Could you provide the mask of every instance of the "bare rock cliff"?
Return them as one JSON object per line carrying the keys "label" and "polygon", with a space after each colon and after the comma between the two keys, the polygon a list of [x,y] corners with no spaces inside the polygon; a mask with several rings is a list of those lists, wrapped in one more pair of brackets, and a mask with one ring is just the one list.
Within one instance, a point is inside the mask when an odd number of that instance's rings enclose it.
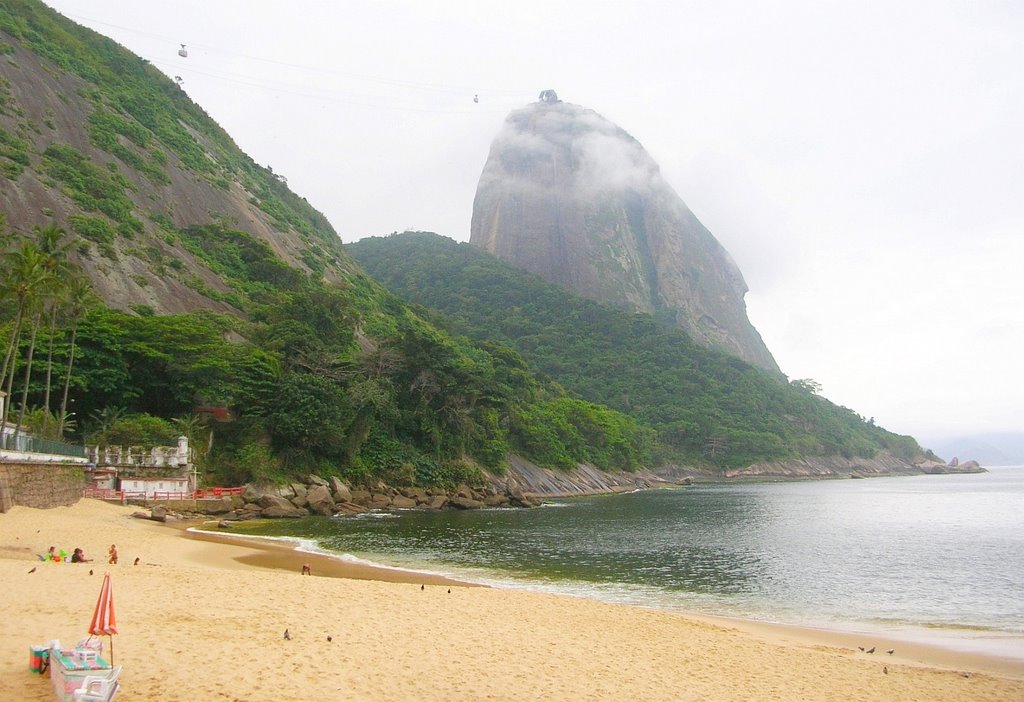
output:
{"label": "bare rock cliff", "polygon": [[731,257],[692,213],[662,176],[656,163],[633,137],[595,112],[542,94],[541,101],[512,112],[494,141],[480,179],[474,203],[470,241],[498,257],[590,299],[651,314],[684,328],[697,342],[720,349],[776,373],[780,369],[747,317],[743,299],[748,287]]}

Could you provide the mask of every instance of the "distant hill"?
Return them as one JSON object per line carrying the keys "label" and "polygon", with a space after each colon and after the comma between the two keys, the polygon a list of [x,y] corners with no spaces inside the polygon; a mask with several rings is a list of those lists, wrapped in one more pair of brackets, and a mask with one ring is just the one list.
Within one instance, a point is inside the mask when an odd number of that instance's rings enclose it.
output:
{"label": "distant hill", "polygon": [[513,347],[528,362],[579,396],[625,412],[659,431],[659,460],[710,463],[724,468],[761,461],[815,455],[871,456],[882,450],[909,459],[922,453],[913,438],[895,435],[816,395],[812,382],[789,382],[728,354],[698,345],[681,329],[645,314],[632,313],[584,299],[501,261],[476,247],[433,234],[409,232],[347,244],[346,248],[365,269],[406,300],[439,312],[434,322],[478,340],[490,339]]}
{"label": "distant hill", "polygon": [[716,348],[781,375],[773,357],[747,317],[744,296],[748,289],[741,273],[729,254],[689,209],[663,177],[657,164],[634,137],[592,110],[558,100],[552,91],[544,91],[539,101],[510,113],[492,144],[474,199],[470,243],[512,264],[582,296],[633,311],[643,312],[683,328],[696,343]]}
{"label": "distant hill", "polygon": [[1011,465],[1024,465],[1024,433],[1005,432],[964,436],[952,438],[946,437],[924,439],[923,442],[937,454],[949,460],[957,456],[961,461],[972,459],[986,466]]}

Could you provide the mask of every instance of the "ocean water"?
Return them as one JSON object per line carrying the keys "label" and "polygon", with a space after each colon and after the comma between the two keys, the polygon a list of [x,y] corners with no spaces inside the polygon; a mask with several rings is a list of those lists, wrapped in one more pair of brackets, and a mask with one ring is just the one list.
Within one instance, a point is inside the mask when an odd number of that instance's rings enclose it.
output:
{"label": "ocean water", "polygon": [[482,583],[583,596],[636,605],[849,631],[882,632],[895,637],[1024,660],[1024,466],[993,468],[982,474],[801,482],[696,485],[687,488],[553,501],[535,510],[497,509],[467,512],[406,512],[331,519],[317,518],[274,521],[253,532],[298,540],[304,549],[401,568],[434,572]]}

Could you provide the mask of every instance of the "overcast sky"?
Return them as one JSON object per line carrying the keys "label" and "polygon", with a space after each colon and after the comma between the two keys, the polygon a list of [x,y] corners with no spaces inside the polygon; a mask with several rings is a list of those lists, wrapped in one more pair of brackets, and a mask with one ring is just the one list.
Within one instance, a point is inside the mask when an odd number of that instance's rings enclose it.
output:
{"label": "overcast sky", "polygon": [[[270,166],[328,217],[345,241],[410,229],[430,230],[467,242],[476,182],[504,116],[550,87],[564,100],[591,108],[618,124],[644,144],[680,196],[732,254],[746,278],[748,313],[787,376],[819,381],[825,396],[893,430],[924,440],[989,431],[1024,431],[1024,135],[1024,4],[1014,0],[828,2],[820,0],[660,2],[506,2],[203,0],[46,0],[68,17],[115,39],[172,76],[258,162]],[[188,58],[178,57],[179,42],[187,44]]]}

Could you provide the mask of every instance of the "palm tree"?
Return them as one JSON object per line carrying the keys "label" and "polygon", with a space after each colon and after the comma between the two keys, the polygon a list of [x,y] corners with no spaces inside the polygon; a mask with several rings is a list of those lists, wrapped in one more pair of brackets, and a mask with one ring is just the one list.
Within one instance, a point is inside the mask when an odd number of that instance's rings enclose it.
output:
{"label": "palm tree", "polygon": [[68,315],[71,326],[71,332],[67,365],[65,371],[64,383],[59,415],[60,425],[59,429],[62,435],[67,415],[67,410],[69,390],[75,356],[77,331],[79,323],[91,306],[95,304],[98,299],[92,288],[88,278],[79,274],[70,279],[67,290]]}
{"label": "palm tree", "polygon": [[[22,328],[26,314],[31,312],[41,292],[49,284],[50,276],[45,264],[46,258],[32,242],[25,241],[20,249],[6,253],[3,257],[7,274],[4,284],[5,296],[13,297],[17,308],[15,319],[6,351],[0,379],[3,383],[8,398],[11,397],[17,362],[17,351],[21,338]],[[4,404],[3,416],[0,422],[6,425],[10,409],[10,402]]]}
{"label": "palm tree", "polygon": [[[195,453],[196,459],[201,459],[209,449],[212,444],[213,434],[209,424],[209,415],[194,413],[193,414],[171,419],[172,423],[179,432],[187,438],[189,446]],[[198,440],[203,432],[207,432],[207,444],[205,448],[199,446]]]}
{"label": "palm tree", "polygon": [[[49,411],[52,374],[54,342],[56,334],[57,319],[67,288],[67,276],[72,270],[72,266],[66,257],[70,242],[61,243],[67,233],[58,226],[51,224],[44,228],[36,228],[35,233],[40,250],[46,257],[46,268],[54,278],[53,295],[49,301],[48,330],[49,338],[47,352],[43,405]],[[46,414],[47,419],[52,415]]]}
{"label": "palm tree", "polygon": [[105,444],[107,432],[121,419],[126,415],[126,409],[122,407],[109,405],[92,414],[90,424],[96,424],[98,428],[95,433],[100,435],[101,442]]}

